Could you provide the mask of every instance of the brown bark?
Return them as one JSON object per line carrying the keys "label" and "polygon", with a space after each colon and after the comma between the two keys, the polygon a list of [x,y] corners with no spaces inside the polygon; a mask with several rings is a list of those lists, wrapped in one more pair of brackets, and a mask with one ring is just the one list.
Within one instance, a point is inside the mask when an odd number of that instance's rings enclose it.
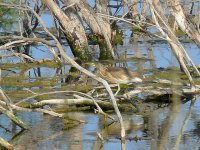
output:
{"label": "brown bark", "polygon": [[141,15],[144,16],[146,16],[147,8],[147,4],[145,0],[143,3],[143,5]]}
{"label": "brown bark", "polygon": [[[72,7],[77,10],[78,15],[87,23],[93,32],[97,37],[99,41],[98,41],[100,46],[102,42],[103,44],[104,42],[104,46],[101,50],[101,45],[100,47],[101,53],[104,53],[104,47],[105,49],[105,53],[107,54],[107,58],[115,58],[115,56],[113,48],[111,42],[111,29],[110,24],[108,18],[105,22],[104,18],[102,18],[95,14],[94,10],[84,1],[80,1],[75,3],[74,4],[74,5],[70,7]],[[67,1],[65,0],[65,3],[69,5],[70,4],[66,3]]]}
{"label": "brown bark", "polygon": [[138,0],[134,0],[134,2],[132,2],[132,3],[129,7],[129,13],[131,17],[132,18],[136,18],[136,17],[139,13],[138,14],[137,6]]}
{"label": "brown bark", "polygon": [[96,0],[96,6],[97,12],[103,14],[108,15],[108,16],[103,18],[100,20],[100,24],[102,24],[102,25],[107,31],[106,33],[110,40],[111,38],[111,30],[109,16],[109,10],[107,6],[108,4],[108,0]]}

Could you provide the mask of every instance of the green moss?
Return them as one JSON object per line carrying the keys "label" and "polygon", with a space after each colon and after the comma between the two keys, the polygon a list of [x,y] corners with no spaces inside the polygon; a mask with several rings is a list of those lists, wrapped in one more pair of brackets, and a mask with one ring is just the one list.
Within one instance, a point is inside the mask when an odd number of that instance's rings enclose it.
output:
{"label": "green moss", "polygon": [[188,43],[192,43],[193,41],[191,39],[187,38],[186,39],[182,39],[181,42]]}
{"label": "green moss", "polygon": [[88,35],[89,40],[94,44],[98,44],[98,39],[97,35],[96,35],[92,33]]}
{"label": "green moss", "polygon": [[63,107],[53,108],[54,111],[58,113],[65,113],[75,111],[86,111],[91,110],[91,107],[90,106],[86,106],[80,107],[72,106],[68,107],[70,106],[67,106]]}
{"label": "green moss", "polygon": [[116,21],[113,21],[113,23],[111,25],[112,30],[120,31],[119,30],[119,28]]}
{"label": "green moss", "polygon": [[155,75],[155,78],[164,79],[172,80],[181,81],[180,78],[181,73],[179,71],[179,73],[175,71],[176,72],[172,71],[162,71],[164,72],[160,72]]}
{"label": "green moss", "polygon": [[121,31],[120,30],[118,26],[116,21],[114,21],[111,26],[112,30],[116,31],[116,34],[113,38],[113,42],[116,46],[118,44],[123,45],[123,32]]}
{"label": "green moss", "polygon": [[33,82],[27,82],[27,81],[22,79],[22,80],[19,79],[15,77],[6,77],[7,78],[3,78],[1,81],[1,85],[3,86],[16,87],[41,87],[56,86],[57,84],[58,83],[54,81],[56,80],[51,80],[48,78],[44,78],[38,79]]}
{"label": "green moss", "polygon": [[116,46],[118,44],[123,45],[123,32],[121,32],[117,33],[114,37],[114,40],[113,41]]}
{"label": "green moss", "polygon": [[182,30],[177,30],[175,33],[176,36],[179,37],[186,35]]}
{"label": "green moss", "polygon": [[56,63],[58,62],[52,61],[45,61],[41,63],[36,62],[30,63],[15,63],[17,64],[5,63],[1,64],[1,69],[4,70],[8,69],[15,68],[23,70],[27,70],[31,68],[38,67],[44,67],[55,68],[60,67],[60,64]]}
{"label": "green moss", "polygon": [[17,101],[30,96],[32,95],[32,93],[27,91],[21,90],[13,90],[9,91],[5,90],[5,91],[8,96],[12,101],[13,102],[17,102]]}
{"label": "green moss", "polygon": [[9,68],[10,70],[10,68],[14,68],[23,69],[21,70],[33,67],[27,63],[20,63],[14,64],[8,63],[5,63],[1,64],[2,71],[3,70],[5,70]]}
{"label": "green moss", "polygon": [[111,53],[108,48],[104,40],[100,40],[102,41],[99,41],[100,55],[99,60],[105,60],[112,59],[112,57]]}
{"label": "green moss", "polygon": [[31,104],[32,103],[25,102],[23,102],[17,105],[20,107],[25,108],[33,108]]}
{"label": "green moss", "polygon": [[89,55],[88,46],[88,45],[86,42],[84,46],[83,44],[81,47],[77,45],[74,44],[70,46],[72,46],[72,52],[75,57],[79,59],[77,61],[83,62],[86,61],[90,61],[92,57],[90,53]]}
{"label": "green moss", "polygon": [[176,66],[171,66],[167,67],[167,70],[171,70],[178,71],[180,72],[180,68]]}
{"label": "green moss", "polygon": [[41,101],[41,100],[45,100],[50,99],[50,96],[46,94],[47,95],[41,95],[34,98],[35,99]]}
{"label": "green moss", "polygon": [[13,82],[17,80],[19,81],[22,80],[27,80],[28,78],[28,77],[24,75],[19,75],[21,76],[10,76],[2,77],[1,79],[3,83],[3,81],[8,82]]}
{"label": "green moss", "polygon": [[92,88],[90,85],[84,84],[77,84],[76,86],[75,84],[75,89],[73,90],[85,93],[89,92]]}
{"label": "green moss", "polygon": [[135,34],[141,34],[141,29],[135,26],[132,27],[132,32]]}
{"label": "green moss", "polygon": [[65,130],[76,127],[76,126],[80,124],[81,123],[77,121],[70,118],[65,118],[64,120],[63,118],[64,128],[63,129]]}

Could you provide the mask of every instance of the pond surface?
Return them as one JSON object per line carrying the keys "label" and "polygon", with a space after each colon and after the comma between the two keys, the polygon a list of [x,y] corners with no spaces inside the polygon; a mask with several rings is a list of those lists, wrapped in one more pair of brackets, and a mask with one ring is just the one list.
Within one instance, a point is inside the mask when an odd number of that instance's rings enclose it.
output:
{"label": "pond surface", "polygon": [[[115,122],[112,123],[97,114],[84,112],[86,113],[77,112],[69,113],[68,115],[77,119],[84,119],[87,123],[78,124],[72,128],[64,129],[64,125],[62,119],[46,115],[42,115],[38,113],[24,113],[18,113],[17,115],[31,127],[28,131],[21,133],[16,136],[15,134],[19,132],[19,128],[12,124],[3,114],[0,118],[0,125],[8,128],[6,130],[0,127],[0,136],[15,144],[15,150],[47,150],[52,149],[67,150],[75,150],[73,149],[82,150],[100,149],[108,150],[112,149],[119,150],[121,149],[120,132],[119,124]],[[173,105],[155,110],[144,117],[140,115],[130,114],[123,114],[127,136],[126,144],[126,148],[131,150],[166,149],[179,149],[183,150],[194,149],[200,149],[200,111],[200,99],[198,98],[183,104]],[[139,117],[141,124],[136,125],[135,119]],[[100,133],[104,140],[103,142],[98,138],[97,133]]]}

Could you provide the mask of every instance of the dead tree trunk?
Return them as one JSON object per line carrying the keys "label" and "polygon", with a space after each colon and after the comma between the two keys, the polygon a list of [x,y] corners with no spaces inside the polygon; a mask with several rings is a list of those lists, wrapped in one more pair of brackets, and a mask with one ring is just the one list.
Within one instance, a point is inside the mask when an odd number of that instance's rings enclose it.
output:
{"label": "dead tree trunk", "polygon": [[108,0],[96,0],[96,9],[97,13],[103,14],[106,16],[104,17],[105,18],[99,19],[99,24],[101,24],[104,34],[105,34],[104,37],[106,37],[106,41],[102,39],[101,40],[99,43],[100,49],[100,59],[106,59],[111,57],[111,56],[108,50],[109,48],[111,51],[112,57],[114,57],[114,54],[113,49],[111,45],[111,44],[106,47],[105,46],[105,45],[109,39],[110,42],[112,37],[111,25],[110,27],[109,13],[108,4]]}
{"label": "dead tree trunk", "polygon": [[97,12],[108,16],[103,18],[100,20],[100,22],[106,30],[106,33],[110,40],[111,38],[111,30],[109,16],[108,1],[109,0],[96,0],[96,10]]}
{"label": "dead tree trunk", "polygon": [[[44,4],[47,5],[47,6],[56,19],[57,19],[61,26],[63,30],[62,30],[66,37],[71,49],[74,56],[79,58],[81,60],[89,60],[90,56],[88,53],[87,48],[88,50],[88,43],[84,28],[83,27],[81,20],[76,11],[72,6],[71,8],[68,4],[69,7],[65,8],[65,13],[61,10],[57,4],[52,0],[43,0]],[[69,4],[71,4],[70,2]]]}
{"label": "dead tree trunk", "polygon": [[180,64],[185,73],[188,77],[191,84],[193,82],[192,78],[188,69],[187,66],[188,65],[191,63],[198,73],[199,73],[195,66],[194,67],[193,63],[178,40],[177,38],[172,31],[167,22],[167,20],[164,14],[160,3],[159,0],[146,0],[149,2],[152,15],[153,20],[155,23],[157,27],[165,38],[169,43],[171,47],[173,52]]}
{"label": "dead tree trunk", "polygon": [[180,0],[168,0],[168,5],[173,16],[174,16],[177,23],[183,32],[185,32],[198,46],[199,48],[200,46],[200,33],[193,23],[187,15],[184,9],[181,5],[179,1]]}
{"label": "dead tree trunk", "polygon": [[[72,3],[70,7],[72,7],[77,10],[78,15],[86,22],[91,29],[95,36],[97,36],[98,42],[100,46],[101,53],[105,54],[107,56],[104,58],[115,58],[115,56],[113,48],[111,42],[111,30],[110,25],[108,20],[107,24],[102,18],[95,14],[94,10],[92,9],[90,5],[89,5],[83,0],[84,1],[79,1],[73,2],[75,1],[71,0]],[[69,0],[65,0],[64,2],[67,7],[69,4]],[[105,52],[104,50],[105,47]]]}

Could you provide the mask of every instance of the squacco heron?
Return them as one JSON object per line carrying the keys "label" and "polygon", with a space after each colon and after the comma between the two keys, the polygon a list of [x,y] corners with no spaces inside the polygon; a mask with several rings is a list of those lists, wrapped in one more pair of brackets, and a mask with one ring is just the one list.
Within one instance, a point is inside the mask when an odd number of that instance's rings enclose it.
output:
{"label": "squacco heron", "polygon": [[118,85],[118,89],[115,94],[116,96],[120,90],[120,85],[118,84],[138,83],[142,82],[142,79],[141,79],[139,74],[137,72],[133,72],[133,71],[127,68],[121,67],[110,67],[110,66],[108,67],[103,65],[99,63],[95,65],[97,69],[97,74],[104,79],[111,83],[117,83]]}

